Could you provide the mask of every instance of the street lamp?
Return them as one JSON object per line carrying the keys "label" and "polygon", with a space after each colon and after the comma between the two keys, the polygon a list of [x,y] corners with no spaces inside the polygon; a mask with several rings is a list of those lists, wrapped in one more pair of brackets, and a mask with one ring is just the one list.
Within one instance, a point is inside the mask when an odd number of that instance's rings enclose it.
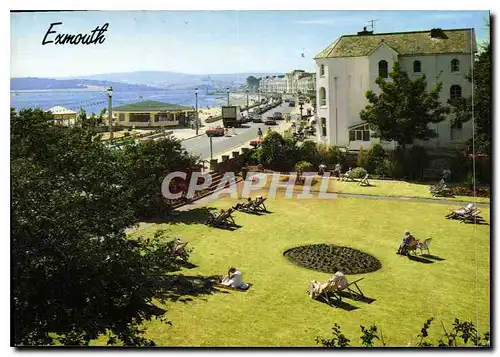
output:
{"label": "street lamp", "polygon": [[299,108],[300,110],[300,120],[302,123],[303,117],[302,113],[303,111],[303,104],[301,103]]}
{"label": "street lamp", "polygon": [[247,106],[247,115],[249,112],[249,91],[250,90],[246,89],[247,103],[246,108]]}
{"label": "street lamp", "polygon": [[230,104],[230,89],[228,86],[227,91],[227,106],[231,105]]}
{"label": "street lamp", "polygon": [[112,98],[113,90],[111,86],[107,89],[108,95],[108,116],[109,128],[110,135],[109,137],[111,141],[113,138],[112,118]]}
{"label": "street lamp", "polygon": [[195,88],[195,125],[196,135],[198,135],[198,88]]}

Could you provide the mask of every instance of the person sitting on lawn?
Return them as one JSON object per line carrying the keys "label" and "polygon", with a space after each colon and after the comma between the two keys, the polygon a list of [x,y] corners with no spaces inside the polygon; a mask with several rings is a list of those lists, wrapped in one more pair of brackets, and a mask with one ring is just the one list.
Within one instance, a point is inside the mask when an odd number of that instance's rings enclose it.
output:
{"label": "person sitting on lawn", "polygon": [[408,251],[411,247],[416,245],[418,242],[411,234],[408,230],[405,230],[403,240],[398,250],[397,254],[406,255]]}
{"label": "person sitting on lawn", "polygon": [[243,290],[247,290],[249,286],[249,285],[243,282],[242,281],[242,274],[239,270],[234,267],[231,267],[228,272],[227,275],[222,280],[221,284],[230,287]]}

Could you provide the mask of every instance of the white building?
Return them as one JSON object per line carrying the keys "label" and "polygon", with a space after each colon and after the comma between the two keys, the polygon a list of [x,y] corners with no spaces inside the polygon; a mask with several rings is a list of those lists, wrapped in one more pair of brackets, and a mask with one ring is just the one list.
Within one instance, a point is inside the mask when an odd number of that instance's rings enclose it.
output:
{"label": "white building", "polygon": [[51,112],[53,114],[54,122],[57,125],[68,126],[68,127],[73,126],[76,124],[77,112],[66,108],[61,106],[56,106],[47,110],[47,112]]}
{"label": "white building", "polygon": [[296,94],[300,92],[304,93],[315,90],[316,86],[316,73],[307,73],[302,70],[295,70],[285,75],[272,76],[268,76],[261,78],[260,85],[261,92],[266,93],[281,93]]}
{"label": "white building", "polygon": [[[360,119],[359,113],[368,103],[365,94],[369,89],[380,94],[379,86],[374,82],[379,75],[386,78],[395,61],[399,61],[411,78],[415,79],[425,73],[429,89],[433,88],[438,81],[443,83],[440,100],[445,104],[450,97],[459,96],[468,97],[471,93],[472,87],[465,77],[471,67],[472,53],[477,51],[474,30],[468,29],[440,30],[435,29],[424,31],[376,34],[366,30],[354,35],[344,35],[318,54],[315,58],[317,69],[317,110],[318,140],[331,145],[348,146],[352,150],[358,150],[362,146],[366,149],[381,141],[377,138],[372,138],[369,129]],[[472,135],[472,124],[468,122],[459,127],[452,127],[449,118],[438,124],[433,124],[432,128],[438,133],[438,137],[419,144],[429,148],[450,148],[462,145]],[[381,142],[387,148],[395,148],[394,143]]]}

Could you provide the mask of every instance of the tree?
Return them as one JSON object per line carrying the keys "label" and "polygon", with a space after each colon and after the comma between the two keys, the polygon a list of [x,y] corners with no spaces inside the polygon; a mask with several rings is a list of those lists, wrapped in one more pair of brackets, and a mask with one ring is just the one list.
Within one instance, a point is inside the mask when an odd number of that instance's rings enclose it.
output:
{"label": "tree", "polygon": [[14,325],[12,343],[16,345],[51,345],[57,340],[64,345],[85,345],[102,334],[108,334],[110,344],[119,342],[125,345],[151,345],[152,341],[144,340],[138,327],[144,320],[163,315],[164,311],[154,306],[153,298],[164,301],[172,285],[173,276],[167,273],[179,270],[181,264],[172,246],[159,231],[153,239],[129,239],[124,230],[136,222],[134,204],[123,176],[128,174],[118,151],[109,149],[90,133],[81,128],[63,129],[53,125],[53,115],[39,110],[26,109],[19,112],[11,109],[11,193],[12,305]]}
{"label": "tree", "polygon": [[442,87],[441,81],[429,92],[427,92],[427,82],[424,74],[413,82],[398,61],[395,63],[389,76],[391,80],[386,80],[380,77],[375,80],[381,91],[379,95],[367,90],[366,97],[369,103],[360,113],[360,118],[369,124],[375,136],[387,141],[396,141],[404,150],[406,146],[413,143],[416,139],[424,141],[437,136],[436,132],[429,128],[429,124],[438,123],[444,120],[449,108],[440,104],[439,97]]}
{"label": "tree", "polygon": [[246,81],[248,89],[252,91],[257,91],[259,87],[260,81],[260,77],[259,79],[253,76],[248,76],[250,77],[247,77]]}
{"label": "tree", "polygon": [[161,190],[161,186],[164,178],[168,173],[176,171],[181,171],[189,173],[189,169],[195,166],[197,158],[190,155],[183,149],[180,141],[173,138],[168,137],[157,140],[153,140],[125,147],[123,154],[124,178],[124,186],[126,186],[130,195],[130,201],[134,203],[135,215],[143,219],[149,218],[167,213],[170,209],[168,203],[163,196]]}
{"label": "tree", "polygon": [[[474,71],[466,75],[469,82],[473,83],[473,95],[466,98],[458,98],[449,102],[452,108],[452,112],[454,115],[453,121],[463,123],[472,119],[472,109],[474,109],[475,151],[476,154],[482,153],[483,154],[491,155],[492,126],[491,127],[492,113],[491,94],[492,84],[491,79],[492,75],[491,60],[491,43],[483,45],[481,53],[477,56],[474,62]],[[472,153],[472,141],[469,141],[469,153]]]}

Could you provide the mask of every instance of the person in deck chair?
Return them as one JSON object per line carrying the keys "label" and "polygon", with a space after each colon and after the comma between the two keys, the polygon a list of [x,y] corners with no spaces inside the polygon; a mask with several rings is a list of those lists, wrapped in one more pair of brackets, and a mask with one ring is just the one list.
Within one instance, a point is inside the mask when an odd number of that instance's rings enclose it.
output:
{"label": "person in deck chair", "polygon": [[248,197],[247,200],[247,202],[243,204],[242,203],[238,203],[232,208],[236,210],[237,210],[244,207],[244,206],[249,204],[252,201],[250,197]]}
{"label": "person in deck chair", "polygon": [[405,255],[410,247],[413,243],[415,240],[415,239],[410,233],[408,230],[405,230],[403,240],[397,252],[397,254]]}
{"label": "person in deck chair", "polygon": [[223,285],[238,289],[247,290],[249,286],[249,285],[243,282],[242,281],[242,275],[240,271],[234,267],[231,267],[228,272],[226,277],[224,277],[221,283]]}

